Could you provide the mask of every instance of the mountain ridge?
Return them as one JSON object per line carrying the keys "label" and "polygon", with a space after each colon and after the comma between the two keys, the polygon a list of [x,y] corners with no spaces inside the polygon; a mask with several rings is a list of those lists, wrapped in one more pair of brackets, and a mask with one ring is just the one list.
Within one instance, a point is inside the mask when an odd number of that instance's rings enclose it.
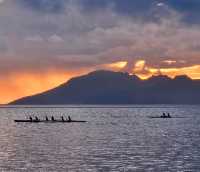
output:
{"label": "mountain ridge", "polygon": [[200,94],[200,80],[193,80],[185,75],[177,76],[173,79],[169,78],[170,77],[164,75],[154,76],[146,80],[142,80],[135,75],[129,75],[128,73],[120,72],[116,72],[103,70],[99,70],[88,73],[89,74],[73,78],[66,82],[54,88],[44,92],[35,95],[22,98],[14,101],[9,104],[16,105],[32,105],[63,104],[199,104],[200,102],[199,98]]}

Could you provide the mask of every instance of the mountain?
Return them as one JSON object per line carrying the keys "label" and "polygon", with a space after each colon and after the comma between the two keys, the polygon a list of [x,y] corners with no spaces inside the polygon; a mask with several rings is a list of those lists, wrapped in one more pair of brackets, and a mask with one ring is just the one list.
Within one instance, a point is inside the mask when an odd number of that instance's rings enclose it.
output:
{"label": "mountain", "polygon": [[186,76],[178,76],[173,79],[163,75],[159,76],[153,76],[147,80],[141,80],[135,75],[129,75],[128,73],[116,72],[100,70],[101,71],[95,71],[83,76],[73,78],[67,82],[55,88],[40,94],[35,95],[19,99],[10,103],[10,104],[21,105],[36,105],[59,104],[200,104],[200,80],[193,80]]}

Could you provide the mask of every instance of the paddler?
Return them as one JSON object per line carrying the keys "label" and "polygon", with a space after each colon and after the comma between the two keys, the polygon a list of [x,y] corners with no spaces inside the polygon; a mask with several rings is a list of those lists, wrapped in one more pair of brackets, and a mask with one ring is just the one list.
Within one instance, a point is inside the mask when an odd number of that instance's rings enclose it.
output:
{"label": "paddler", "polygon": [[68,122],[71,122],[72,121],[70,116],[68,116]]}

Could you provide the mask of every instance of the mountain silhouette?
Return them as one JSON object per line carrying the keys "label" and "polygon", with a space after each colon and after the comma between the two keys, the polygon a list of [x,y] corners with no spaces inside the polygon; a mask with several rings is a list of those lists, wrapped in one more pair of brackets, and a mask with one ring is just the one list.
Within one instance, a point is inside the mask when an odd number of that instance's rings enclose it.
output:
{"label": "mountain silhouette", "polygon": [[83,76],[73,78],[67,82],[55,88],[45,92],[35,95],[27,97],[22,98],[12,102],[9,104],[22,105],[28,105],[67,104],[200,104],[200,80],[193,80],[188,77],[184,75],[175,77],[176,78],[172,79],[167,76],[162,75],[158,76],[153,76],[147,80],[143,80],[139,79],[136,75],[129,75],[128,73],[107,71],[102,70],[98,71],[95,71]]}

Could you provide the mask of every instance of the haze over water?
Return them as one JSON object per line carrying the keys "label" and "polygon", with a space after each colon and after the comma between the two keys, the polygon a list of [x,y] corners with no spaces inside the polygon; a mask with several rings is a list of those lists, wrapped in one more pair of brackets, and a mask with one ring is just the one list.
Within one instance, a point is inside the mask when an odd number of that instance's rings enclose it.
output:
{"label": "haze over water", "polygon": [[[98,171],[130,171],[128,172],[137,171],[200,171],[200,106],[181,106],[158,105],[152,106],[150,105],[146,106],[115,106],[111,107],[105,106],[87,107],[81,106],[73,107],[53,106],[49,107],[9,108],[0,108],[0,171],[68,171],[72,172],[83,171],[89,171],[93,172]],[[50,124],[42,123],[24,124],[18,124],[13,122],[14,119],[23,119],[31,115],[36,115],[41,118],[53,115],[57,118],[65,114],[66,118],[69,114],[73,119],[80,120],[87,120],[87,123],[54,123]],[[159,116],[164,112],[170,112],[173,117],[185,117],[183,118],[161,119],[152,119],[147,117],[152,116]]]}

